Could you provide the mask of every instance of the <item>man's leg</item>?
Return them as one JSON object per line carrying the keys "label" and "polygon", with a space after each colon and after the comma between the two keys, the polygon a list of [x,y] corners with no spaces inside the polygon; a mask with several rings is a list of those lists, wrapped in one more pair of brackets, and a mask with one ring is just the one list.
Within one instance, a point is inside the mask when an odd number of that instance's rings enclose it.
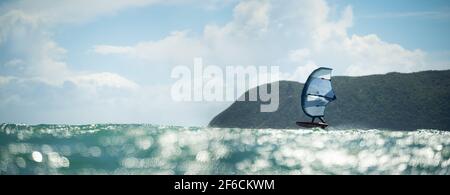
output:
{"label": "man's leg", "polygon": [[322,123],[326,123],[321,116],[320,118],[319,116],[319,120],[320,119]]}

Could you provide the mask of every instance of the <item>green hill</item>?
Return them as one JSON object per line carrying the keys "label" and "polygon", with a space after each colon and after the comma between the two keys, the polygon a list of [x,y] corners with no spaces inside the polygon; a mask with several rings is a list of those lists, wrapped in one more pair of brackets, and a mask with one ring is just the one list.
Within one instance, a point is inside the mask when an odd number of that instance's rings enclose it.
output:
{"label": "green hill", "polygon": [[[342,128],[351,128],[404,130],[431,129],[450,130],[450,70],[445,71],[429,71],[405,74],[401,73],[390,73],[383,75],[376,75],[357,77],[337,76],[332,79],[333,86],[337,97],[336,101],[330,103],[325,112],[325,118],[331,127]],[[295,125],[296,121],[307,121],[311,119],[304,115],[300,107],[300,96],[304,84],[288,81],[279,81],[280,103],[277,112],[265,113],[260,112],[260,101],[252,102],[248,101],[236,102],[219,114],[210,122],[209,126],[216,127],[261,128],[299,128]],[[250,90],[257,90],[256,87]]]}

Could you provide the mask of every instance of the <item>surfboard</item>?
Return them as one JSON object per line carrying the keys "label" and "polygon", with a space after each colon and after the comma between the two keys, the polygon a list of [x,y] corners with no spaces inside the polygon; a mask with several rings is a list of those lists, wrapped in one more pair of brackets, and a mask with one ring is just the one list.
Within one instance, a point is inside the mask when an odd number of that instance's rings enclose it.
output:
{"label": "surfboard", "polygon": [[327,125],[329,124],[324,123],[320,123],[319,121],[319,123],[305,122],[296,122],[297,125],[301,127],[308,128],[312,128],[319,127],[323,129],[324,129],[329,126]]}

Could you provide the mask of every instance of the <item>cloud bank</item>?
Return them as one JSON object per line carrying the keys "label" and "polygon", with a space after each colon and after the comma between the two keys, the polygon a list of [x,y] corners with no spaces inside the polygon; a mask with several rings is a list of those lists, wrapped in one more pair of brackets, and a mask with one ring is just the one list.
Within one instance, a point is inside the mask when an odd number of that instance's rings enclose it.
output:
{"label": "cloud bank", "polygon": [[[326,1],[299,0],[301,1],[289,1],[279,4],[273,1],[244,1],[237,4],[233,11],[233,19],[224,25],[206,25],[201,36],[190,35],[188,30],[177,31],[160,40],[144,41],[131,45],[124,46],[112,45],[94,45],[94,51],[102,55],[126,55],[143,60],[149,64],[163,64],[174,65],[191,63],[192,57],[201,56],[217,65],[276,65],[281,66],[288,72],[297,69],[304,70],[310,63],[334,68],[337,74],[355,76],[393,72],[411,72],[429,69],[445,69],[449,66],[433,66],[432,62],[427,61],[427,53],[419,49],[411,50],[405,48],[398,44],[386,42],[375,34],[361,35],[349,34],[348,30],[353,26],[353,7],[348,6],[340,12],[337,17],[333,18],[329,6]],[[306,73],[301,78],[289,77],[285,78],[304,82]]]}

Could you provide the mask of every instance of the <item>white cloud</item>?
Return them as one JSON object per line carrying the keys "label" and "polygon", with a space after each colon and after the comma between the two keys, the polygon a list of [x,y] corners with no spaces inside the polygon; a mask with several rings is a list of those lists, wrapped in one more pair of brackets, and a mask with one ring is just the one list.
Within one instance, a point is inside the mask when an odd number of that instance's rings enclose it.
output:
{"label": "white cloud", "polygon": [[[139,88],[137,84],[117,74],[108,72],[92,73],[88,71],[81,72],[72,70],[66,62],[65,58],[68,51],[60,46],[52,38],[52,33],[48,30],[48,26],[64,22],[77,22],[98,14],[87,10],[91,8],[86,0],[83,6],[74,1],[70,5],[68,1],[14,1],[8,8],[1,7],[0,10],[7,10],[0,15],[0,48],[8,52],[8,56],[4,56],[5,60],[0,63],[2,71],[0,78],[0,118],[5,122],[32,122],[36,123],[55,122],[59,123],[83,121],[88,122],[90,118],[99,122],[106,122],[109,114],[99,114],[102,110],[106,111],[108,106],[112,108],[115,104],[123,103],[127,98],[122,95]],[[90,112],[92,108],[96,112]],[[105,10],[98,13],[108,12]],[[77,16],[82,17],[78,20]]]}
{"label": "white cloud", "polygon": [[269,13],[270,5],[268,1],[245,1],[238,4],[234,9],[234,19],[233,23],[230,23],[232,29],[231,30],[239,36],[243,36],[247,38],[249,34],[247,33],[263,33],[268,30],[269,22]]}
{"label": "white cloud", "polygon": [[0,76],[0,87],[7,84],[13,79],[14,79],[14,77],[6,76]]}
{"label": "white cloud", "polygon": [[251,43],[257,36],[265,34],[267,30],[269,19],[268,13],[269,9],[268,1],[246,1],[238,4],[234,9],[234,13],[233,20],[224,26],[210,25],[206,26],[202,37],[190,36],[189,31],[175,31],[161,40],[140,42],[132,46],[123,46],[101,45],[94,46],[94,51],[100,54],[106,54],[121,53],[144,60],[151,64],[187,65],[191,63],[194,57],[199,56],[207,57],[210,56],[218,60],[220,64],[243,63],[243,64],[254,61],[244,59],[254,59],[258,56],[248,56],[249,52],[259,47]]}
{"label": "white cloud", "polygon": [[66,50],[60,46],[50,38],[49,33],[44,30],[42,26],[39,25],[37,21],[22,11],[14,10],[0,16],[0,24],[2,27],[0,30],[0,46],[4,49],[8,51],[13,58],[7,60],[3,65],[9,72],[18,77],[24,77],[37,79],[41,79],[46,82],[54,84],[61,83],[64,77],[66,77],[69,71],[65,62],[64,61]]}
{"label": "white cloud", "polygon": [[392,44],[382,41],[376,35],[358,36],[354,35],[349,40],[348,38],[340,48],[345,52],[340,52],[343,54],[347,54],[348,58],[352,59],[346,71],[347,75],[363,75],[389,72],[393,71],[404,72],[411,72],[419,70],[424,70],[428,68],[425,59],[426,53],[418,49],[416,50],[408,50],[396,44]]}
{"label": "white cloud", "polygon": [[5,63],[4,64],[5,67],[20,67],[24,65],[24,64],[23,60],[19,59],[15,58],[17,59],[14,59],[10,60]]}
{"label": "white cloud", "polygon": [[29,80],[40,81],[52,85],[61,85],[66,81],[71,80],[78,84],[82,84],[91,83],[97,85],[105,86],[107,81],[110,87],[135,87],[135,84],[113,73],[102,73],[81,75],[82,73],[71,70],[65,60],[67,51],[56,43],[52,38],[52,33],[48,31],[48,25],[66,22],[73,22],[80,21],[100,15],[114,12],[127,7],[144,5],[155,1],[140,0],[107,2],[102,0],[93,2],[84,0],[78,1],[48,1],[44,0],[39,2],[33,1],[15,1],[11,3],[6,3],[0,10],[6,10],[4,14],[0,14],[0,46],[4,49],[8,51],[13,58],[7,60],[3,66],[9,73],[22,80]]}
{"label": "white cloud", "polygon": [[19,0],[4,4],[4,9],[15,11],[20,10],[27,15],[27,17],[31,18],[44,24],[57,24],[64,23],[85,22],[99,16],[116,13],[118,11],[128,8],[148,5],[160,2],[160,0],[116,0],[112,1],[108,0],[66,0],[62,1],[46,0],[35,1],[33,0]]}
{"label": "white cloud", "polygon": [[421,50],[408,50],[400,45],[383,41],[376,34],[362,35],[349,35],[347,30],[353,26],[353,14],[352,7],[348,6],[343,10],[338,18],[331,18],[330,7],[325,0],[315,0],[287,1],[282,4],[268,0],[266,1],[244,1],[237,4],[233,11],[233,19],[224,25],[206,25],[201,36],[193,36],[184,31],[177,34],[171,34],[161,40],[141,42],[131,46],[121,46],[105,45],[95,46],[95,51],[102,54],[123,53],[144,60],[149,64],[164,64],[168,65],[191,64],[192,59],[199,56],[216,65],[279,65],[288,72],[315,64],[319,66],[328,66],[334,68],[337,75],[363,75],[385,73],[394,71],[403,72],[410,72],[423,70],[431,68],[438,69],[449,68],[444,66],[432,66],[431,62],[427,61],[427,53]]}
{"label": "white cloud", "polygon": [[105,55],[110,54],[130,54],[134,52],[134,48],[132,47],[122,47],[118,46],[102,45],[97,45],[99,46],[95,46],[93,51],[97,53]]}
{"label": "white cloud", "polygon": [[287,80],[297,81],[300,82],[305,83],[310,73],[316,69],[320,67],[310,61],[306,65],[297,67],[292,73],[287,72],[282,74],[281,77]]}
{"label": "white cloud", "polygon": [[[146,86],[142,86],[137,89],[132,89],[125,87],[123,83],[109,84],[107,79],[100,79],[96,76],[92,75],[92,77],[75,78],[65,82],[62,86],[49,85],[40,81],[22,80],[14,78],[6,78],[0,77],[0,100],[0,117],[3,122],[39,124],[48,123],[83,124],[96,123],[147,123],[173,125],[204,125],[208,123],[211,117],[223,110],[225,107],[229,106],[230,102],[173,102],[170,95],[170,86],[160,85]],[[108,78],[115,76],[102,73]],[[85,85],[85,82],[95,82],[90,84]],[[92,87],[95,85],[99,87]]]}
{"label": "white cloud", "polygon": [[[208,122],[210,116],[220,111],[225,103],[202,104],[196,103],[179,104],[172,102],[168,90],[170,86],[142,86],[115,73],[105,71],[101,72],[78,71],[72,70],[65,60],[67,51],[54,41],[48,27],[63,23],[84,22],[101,15],[114,13],[127,7],[146,5],[155,1],[86,1],[16,1],[6,7],[1,7],[0,22],[0,46],[14,57],[2,62],[2,69],[7,70],[0,75],[0,117],[4,122],[35,123],[90,123],[113,122],[146,122],[172,124],[204,124]],[[172,59],[164,53],[191,54],[192,45],[186,36],[186,32],[175,32],[161,42],[149,42],[136,47],[155,51],[154,55],[147,57],[153,60],[165,61]],[[105,54],[114,53],[128,54],[133,56],[146,57],[138,50],[129,48],[101,46],[94,51]],[[180,41],[186,44],[177,47]],[[192,113],[193,109],[202,111]],[[198,51],[195,47],[192,51]],[[223,106],[213,106],[219,104]]]}
{"label": "white cloud", "polygon": [[130,8],[135,8],[149,6],[159,4],[173,5],[196,4],[206,9],[216,9],[232,3],[237,0],[212,0],[208,1],[200,0],[111,0],[65,0],[61,1],[49,0],[41,0],[37,1],[33,0],[15,0],[10,2],[5,2],[0,9],[0,13],[3,12],[8,14],[8,12],[21,12],[26,13],[26,17],[40,23],[40,24],[53,25],[67,23],[80,23],[87,22],[101,16],[116,14],[121,11]]}
{"label": "white cloud", "polygon": [[108,54],[122,54],[136,58],[143,59],[154,64],[161,64],[184,65],[188,62],[192,61],[192,56],[203,56],[206,52],[206,48],[204,48],[198,40],[191,38],[187,36],[188,32],[186,31],[175,31],[168,36],[161,40],[156,41],[152,41],[142,42],[137,44],[133,46],[124,46],[98,45],[93,48],[94,52],[105,55]]}
{"label": "white cloud", "polygon": [[289,60],[291,60],[293,62],[302,62],[307,58],[309,57],[311,53],[309,49],[303,48],[304,49],[300,49],[289,51]]}
{"label": "white cloud", "polygon": [[108,72],[100,72],[102,73],[97,73],[87,74],[76,76],[70,78],[67,80],[71,81],[79,86],[88,87],[107,87],[123,89],[138,89],[139,85],[129,80],[128,80],[117,74]]}

